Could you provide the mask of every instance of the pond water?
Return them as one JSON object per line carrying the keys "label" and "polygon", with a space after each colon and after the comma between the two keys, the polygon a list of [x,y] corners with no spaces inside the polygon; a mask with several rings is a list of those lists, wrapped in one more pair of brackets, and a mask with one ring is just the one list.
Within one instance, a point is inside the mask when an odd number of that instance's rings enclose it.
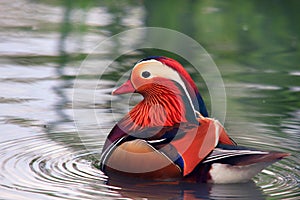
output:
{"label": "pond water", "polygon": [[[0,199],[11,199],[300,199],[300,188],[300,50],[299,1],[244,1],[242,5],[234,1],[192,1],[186,4],[172,1],[101,1],[91,0],[85,1],[1,0],[0,5],[0,124]],[[127,111],[127,103],[130,98],[130,107],[139,101],[140,97],[112,97],[110,93],[118,81],[133,65],[136,61],[150,55],[164,54],[173,56],[170,52],[158,50],[140,49],[121,56],[110,66],[100,79],[97,69],[103,67],[109,55],[120,50],[118,42],[109,44],[102,49],[94,49],[99,42],[122,31],[145,26],[157,26],[177,30],[193,38],[203,45],[217,64],[225,84],[227,109],[224,124],[230,135],[241,145],[262,149],[288,152],[292,155],[278,162],[264,170],[249,183],[226,185],[133,182],[109,178],[95,167],[106,137],[116,120],[121,118]],[[210,109],[210,97],[202,78],[193,69],[188,63],[184,63],[199,87]],[[77,96],[75,107],[73,96],[75,81],[82,96]],[[90,67],[77,77],[78,70],[84,61]],[[98,120],[90,120],[89,116],[85,116],[86,111],[94,112]],[[84,95],[95,95],[94,101],[88,101]],[[128,41],[133,41],[137,38],[128,36]],[[78,134],[78,125],[83,129]],[[87,55],[94,55],[87,61]],[[74,119],[74,113],[80,118]],[[214,117],[219,118],[217,112]]]}

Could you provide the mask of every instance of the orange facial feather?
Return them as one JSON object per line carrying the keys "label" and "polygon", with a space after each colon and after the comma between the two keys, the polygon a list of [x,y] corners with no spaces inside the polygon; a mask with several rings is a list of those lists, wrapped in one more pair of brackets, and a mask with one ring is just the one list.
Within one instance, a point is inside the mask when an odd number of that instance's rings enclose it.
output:
{"label": "orange facial feather", "polygon": [[161,78],[152,78],[155,79],[153,83],[143,85],[136,90],[143,95],[144,99],[131,110],[121,122],[121,126],[127,127],[125,131],[132,131],[149,127],[158,127],[173,126],[178,123],[185,122],[187,121],[185,114],[186,112],[181,92],[172,81],[164,80],[159,79]]}

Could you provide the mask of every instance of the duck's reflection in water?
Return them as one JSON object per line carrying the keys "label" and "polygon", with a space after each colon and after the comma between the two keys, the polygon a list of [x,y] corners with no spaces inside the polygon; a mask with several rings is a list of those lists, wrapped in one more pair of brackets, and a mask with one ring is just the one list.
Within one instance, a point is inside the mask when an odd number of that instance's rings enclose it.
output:
{"label": "duck's reflection in water", "polygon": [[252,199],[250,200],[257,199],[255,200],[266,199],[259,187],[252,181],[246,183],[232,184],[219,184],[197,183],[191,183],[179,181],[162,182],[158,181],[148,181],[135,179],[128,177],[110,177],[107,184],[111,186],[116,186],[121,188],[119,192],[123,198],[142,199],[180,199],[184,200],[203,199]]}

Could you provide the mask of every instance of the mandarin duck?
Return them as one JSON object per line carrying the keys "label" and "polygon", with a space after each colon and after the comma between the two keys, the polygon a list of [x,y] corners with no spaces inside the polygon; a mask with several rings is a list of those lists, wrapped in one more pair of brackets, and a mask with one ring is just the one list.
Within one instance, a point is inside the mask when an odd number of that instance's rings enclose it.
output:
{"label": "mandarin duck", "polygon": [[209,117],[205,104],[194,82],[191,77],[181,64],[173,59],[161,56],[154,56],[139,60],[132,69],[129,79],[122,85],[113,91],[113,95],[128,93],[140,93],[144,99],[140,102],[113,127],[106,140],[101,154],[100,165],[101,170],[109,176],[115,174],[124,176],[155,180],[180,180],[192,182],[231,183],[246,182],[259,173],[262,169],[288,155],[288,153],[262,151],[238,146],[228,135],[221,123],[214,119]]}

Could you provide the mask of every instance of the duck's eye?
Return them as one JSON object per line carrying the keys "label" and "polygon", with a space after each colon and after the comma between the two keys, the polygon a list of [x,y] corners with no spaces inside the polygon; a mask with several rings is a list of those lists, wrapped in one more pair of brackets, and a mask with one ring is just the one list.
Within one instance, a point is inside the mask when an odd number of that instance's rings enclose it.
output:
{"label": "duck's eye", "polygon": [[147,71],[143,71],[141,75],[142,75],[143,78],[147,78],[151,76],[151,73]]}

